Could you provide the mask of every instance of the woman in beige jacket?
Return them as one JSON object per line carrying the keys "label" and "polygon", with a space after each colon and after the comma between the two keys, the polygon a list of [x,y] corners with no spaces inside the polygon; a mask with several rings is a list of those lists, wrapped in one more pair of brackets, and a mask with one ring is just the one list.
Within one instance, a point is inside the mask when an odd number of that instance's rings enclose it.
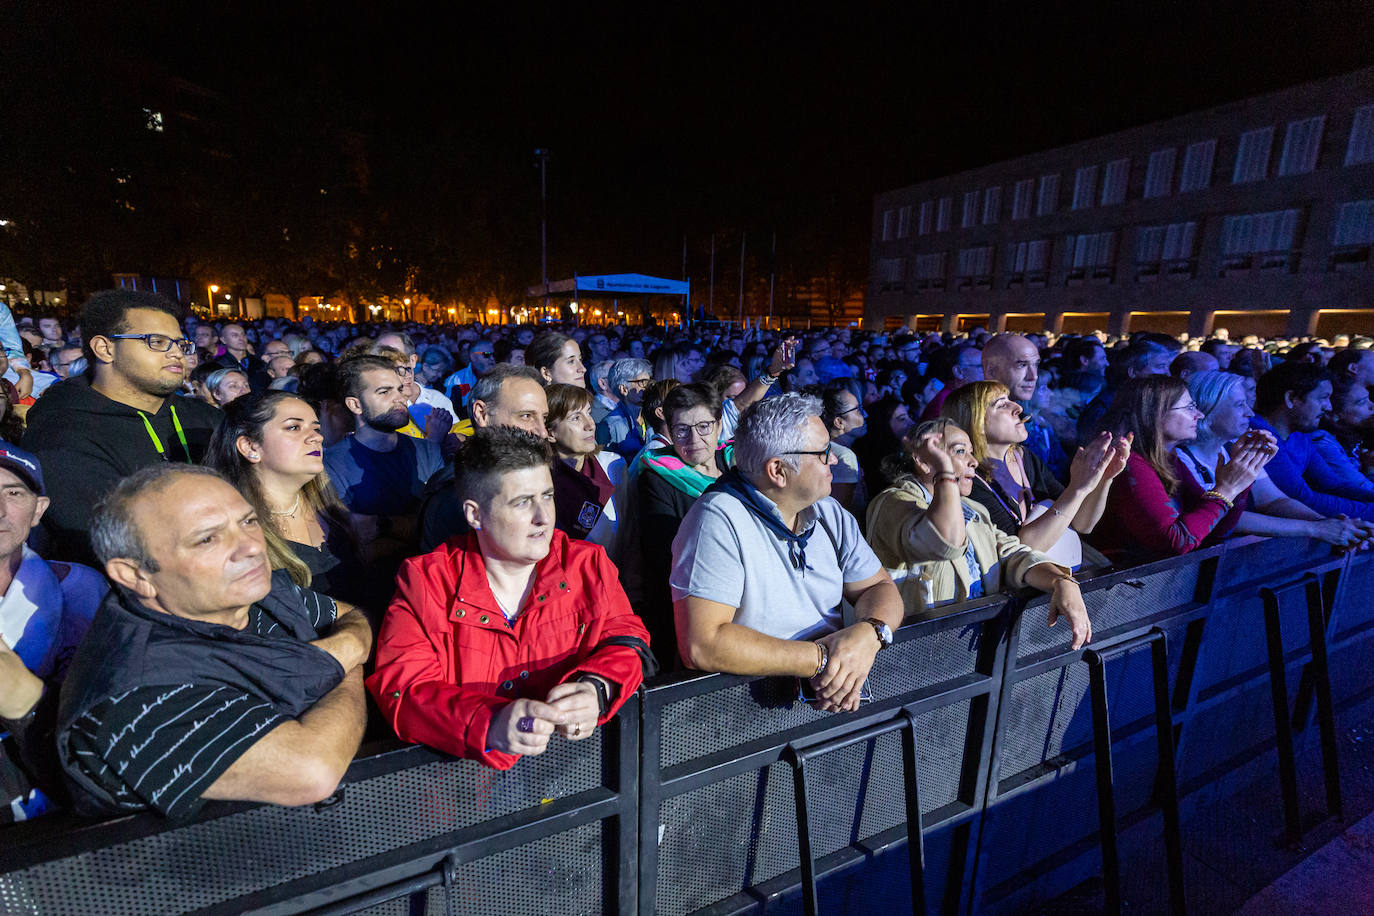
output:
{"label": "woman in beige jacket", "polygon": [[1024,587],[1051,593],[1048,623],[1052,626],[1062,616],[1070,622],[1075,650],[1091,639],[1091,625],[1076,581],[1071,572],[992,525],[985,508],[968,499],[976,466],[968,435],[948,419],[920,423],[903,441],[915,472],[902,477],[872,500],[866,514],[868,540],[902,592],[907,614],[919,618],[938,616],[937,606]]}

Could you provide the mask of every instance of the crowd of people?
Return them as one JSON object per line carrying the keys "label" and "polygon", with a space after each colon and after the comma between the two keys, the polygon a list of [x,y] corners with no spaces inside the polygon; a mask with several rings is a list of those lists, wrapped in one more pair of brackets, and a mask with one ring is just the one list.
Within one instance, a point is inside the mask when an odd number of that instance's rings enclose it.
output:
{"label": "crowd of people", "polygon": [[62,807],[95,817],[148,809],[185,819],[213,798],[302,805],[329,797],[366,736],[417,742],[503,770],[557,740],[586,740],[657,670],[680,668],[794,678],[797,699],[823,711],[854,710],[870,698],[868,672],[903,622],[946,614],[958,603],[1019,588],[1044,591],[1074,650],[1093,639],[1076,575],[1183,554],[1239,535],[1319,539],[1342,551],[1374,544],[1374,340],[1180,340],[1166,335],[943,334],[827,328],[788,333],[707,323],[686,327],[332,325],[281,319],[202,321],[157,295],[115,289],[90,296],[75,321],[0,313],[0,749],[0,781],[10,822]]}

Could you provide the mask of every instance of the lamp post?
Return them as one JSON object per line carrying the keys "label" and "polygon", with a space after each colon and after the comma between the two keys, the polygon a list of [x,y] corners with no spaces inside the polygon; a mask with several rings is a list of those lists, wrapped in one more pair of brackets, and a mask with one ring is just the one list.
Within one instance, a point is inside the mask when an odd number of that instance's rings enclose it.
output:
{"label": "lamp post", "polygon": [[546,171],[549,152],[546,148],[539,148],[534,151],[541,176],[540,185],[541,217],[541,272],[544,292],[543,301],[543,313],[546,318],[549,301],[547,258],[547,209],[546,186]]}
{"label": "lamp post", "polygon": [[208,293],[207,298],[209,303],[210,317],[213,319],[215,312],[214,294],[219,292],[219,286],[215,284],[210,284],[208,287]]}

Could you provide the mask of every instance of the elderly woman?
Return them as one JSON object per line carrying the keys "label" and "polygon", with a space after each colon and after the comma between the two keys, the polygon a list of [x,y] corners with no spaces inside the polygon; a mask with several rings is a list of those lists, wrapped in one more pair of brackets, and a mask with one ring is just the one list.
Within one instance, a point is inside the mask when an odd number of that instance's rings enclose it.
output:
{"label": "elderly woman", "polygon": [[586,370],[582,360],[580,343],[570,337],[553,331],[546,331],[535,337],[525,351],[525,363],[539,371],[546,385],[556,383],[585,387]]}
{"label": "elderly woman", "polygon": [[672,563],[672,545],[685,515],[697,498],[732,465],[733,447],[719,445],[719,427],[722,411],[720,393],[707,385],[695,383],[676,387],[664,397],[662,410],[671,445],[642,452],[636,484],[639,540],[642,569],[642,595],[638,609],[654,637],[660,659],[675,661],[678,657],[669,579]]}
{"label": "elderly woman", "polygon": [[913,473],[902,474],[870,503],[867,513],[867,538],[903,596],[907,614],[922,617],[939,616],[932,608],[1027,586],[1052,594],[1048,622],[1052,627],[1061,616],[1069,622],[1074,650],[1091,640],[1091,623],[1072,572],[993,525],[983,507],[969,499],[977,466],[969,436],[954,423],[944,418],[920,423],[905,438],[903,442]]}
{"label": "elderly woman", "polygon": [[205,379],[205,389],[214,405],[221,408],[250,391],[250,386],[246,374],[236,369],[220,368],[210,373]]}
{"label": "elderly woman", "polygon": [[255,509],[264,532],[269,560],[273,569],[285,569],[297,584],[368,609],[387,599],[366,588],[364,570],[351,526],[349,513],[336,494],[323,465],[323,434],[314,408],[290,392],[270,391],[245,395],[228,404],[207,449],[205,464],[220,471]]}
{"label": "elderly woman", "polygon": [[[1195,439],[1177,446],[1176,453],[1181,465],[1199,486],[1210,487],[1215,483],[1217,463],[1229,459],[1229,445],[1243,437],[1249,429],[1249,420],[1254,415],[1246,395],[1242,377],[1228,372],[1205,371],[1192,374],[1188,380],[1188,390],[1202,417],[1197,424]],[[1261,468],[1233,531],[1239,534],[1317,538],[1339,547],[1351,546],[1365,539],[1374,529],[1374,523],[1350,520],[1343,517],[1327,518],[1299,501],[1287,497]]]}
{"label": "elderly woman", "polygon": [[1109,494],[1107,513],[1109,523],[1096,530],[1093,543],[1109,555],[1139,562],[1182,554],[1216,542],[1232,532],[1244,510],[1245,498],[1259,473],[1276,452],[1272,438],[1262,431],[1242,435],[1225,457],[1219,457],[1209,481],[1199,482],[1186,470],[1178,453],[1179,446],[1197,439],[1199,422],[1204,417],[1183,381],[1167,376],[1150,376],[1131,379],[1121,386],[1106,421],[1119,434],[1134,434],[1133,448],[1124,473]]}
{"label": "elderly woman", "polygon": [[940,412],[968,434],[979,472],[973,480],[971,498],[984,506],[996,527],[1034,549],[1052,553],[1059,560],[1075,567],[1082,560],[1073,558],[1082,551],[1077,535],[1090,533],[1103,514],[1112,480],[1124,469],[1130,452],[1130,440],[1103,432],[1074,455],[1068,488],[1060,484],[1046,464],[1022,445],[1028,439],[1021,406],[1010,398],[1009,388],[997,381],[976,381],[957,390],[948,397]]}
{"label": "elderly woman", "polygon": [[549,411],[546,421],[547,430],[552,438],[556,459],[553,468],[557,514],[555,526],[573,539],[588,540],[606,547],[613,560],[619,556],[614,543],[620,512],[618,504],[623,498],[622,485],[625,479],[625,460],[612,452],[601,450],[596,441],[596,425],[591,418],[592,392],[585,388],[562,384],[551,384],[545,389]]}
{"label": "elderly woman", "polygon": [[377,642],[376,669],[366,684],[398,736],[501,769],[511,768],[520,756],[544,753],[555,734],[570,740],[586,739],[612,716],[642,682],[648,635],[617,581],[615,569],[601,547],[573,540],[554,526],[554,485],[549,467],[553,456],[547,442],[525,431],[504,427],[479,428],[457,457],[457,486],[471,532],[404,564]]}

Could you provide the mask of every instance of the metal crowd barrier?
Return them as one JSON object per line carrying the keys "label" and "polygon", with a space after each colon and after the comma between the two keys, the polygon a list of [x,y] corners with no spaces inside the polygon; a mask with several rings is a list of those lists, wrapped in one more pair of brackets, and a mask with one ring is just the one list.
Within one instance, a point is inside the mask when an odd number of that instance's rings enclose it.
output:
{"label": "metal crowd barrier", "polygon": [[[293,809],[214,802],[192,824],[174,825],[146,815],[87,825],[62,816],[5,829],[0,847],[0,912],[469,914],[842,912],[1020,912],[1101,873],[1104,909],[1120,907],[1119,874],[1132,864],[1117,836],[1127,831],[1165,839],[1165,864],[1157,878],[1175,912],[1186,900],[1181,849],[1203,856],[1225,839],[1188,833],[1186,814],[1261,778],[1273,784],[1275,837],[1294,839],[1317,818],[1342,811],[1335,741],[1336,717],[1374,701],[1374,556],[1335,556],[1323,544],[1251,539],[1091,579],[1083,584],[1096,635],[1087,651],[1070,651],[1067,626],[1045,627],[1046,598],[990,598],[902,628],[871,674],[874,699],[853,713],[824,715],[797,701],[792,679],[679,674],[652,682],[593,742],[561,743],[503,773],[412,746],[358,759],[329,803]],[[1296,773],[1310,771],[1324,776],[1325,809],[1300,811]]]}

